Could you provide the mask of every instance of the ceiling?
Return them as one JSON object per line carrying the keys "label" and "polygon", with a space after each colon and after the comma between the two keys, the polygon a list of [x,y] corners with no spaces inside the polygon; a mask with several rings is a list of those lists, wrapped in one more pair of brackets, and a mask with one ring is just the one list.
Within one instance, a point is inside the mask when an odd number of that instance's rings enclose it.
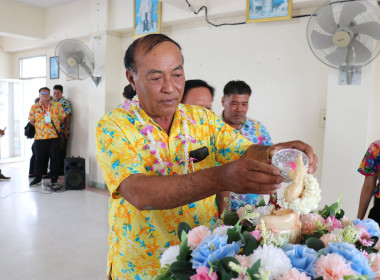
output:
{"label": "ceiling", "polygon": [[18,2],[33,6],[44,9],[47,9],[64,4],[71,2],[73,2],[76,0],[13,0],[14,2]]}

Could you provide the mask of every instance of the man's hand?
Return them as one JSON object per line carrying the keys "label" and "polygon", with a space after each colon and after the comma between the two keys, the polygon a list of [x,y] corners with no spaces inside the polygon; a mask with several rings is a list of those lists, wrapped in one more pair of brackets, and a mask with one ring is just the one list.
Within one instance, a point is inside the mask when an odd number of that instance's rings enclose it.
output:
{"label": "man's hand", "polygon": [[2,131],[0,128],[0,134],[2,137],[5,133],[3,129]]}
{"label": "man's hand", "polygon": [[232,162],[219,167],[218,171],[217,182],[226,190],[232,191],[236,193],[240,193],[271,194],[281,187],[282,177],[280,176],[280,172],[277,168],[266,163],[248,158],[242,158],[233,162]]}
{"label": "man's hand", "polygon": [[66,140],[68,139],[68,131],[67,130],[63,130],[65,131],[63,132]]}
{"label": "man's hand", "polygon": [[270,160],[274,154],[278,151],[282,149],[292,148],[293,149],[297,149],[305,153],[309,159],[309,164],[308,173],[312,174],[316,171],[317,167],[318,159],[316,155],[315,155],[311,146],[301,141],[291,141],[289,142],[281,143],[273,145],[268,148],[268,153]]}

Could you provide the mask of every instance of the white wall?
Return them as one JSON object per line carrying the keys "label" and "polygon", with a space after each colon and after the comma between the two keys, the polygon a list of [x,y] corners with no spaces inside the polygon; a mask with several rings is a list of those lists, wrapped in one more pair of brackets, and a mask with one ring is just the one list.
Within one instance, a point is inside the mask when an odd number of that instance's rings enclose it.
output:
{"label": "white wall", "polygon": [[[201,78],[205,80],[217,89],[213,104],[214,111],[219,115],[222,111],[221,100],[224,85],[231,80],[238,79],[246,81],[253,89],[248,116],[262,121],[267,128],[275,143],[297,139],[302,140],[312,145],[322,161],[323,154],[324,128],[319,127],[319,117],[320,109],[325,109],[327,84],[327,67],[319,63],[308,48],[305,33],[307,18],[289,21],[254,24],[247,24],[239,26],[229,26],[217,28],[208,26],[184,29],[174,28],[166,33],[181,44],[185,60],[185,71],[187,79]],[[316,176],[320,180],[320,170]]]}
{"label": "white wall", "polygon": [[8,79],[12,78],[12,70],[14,66],[14,65],[12,62],[12,56],[8,53],[4,53],[2,50],[1,43],[0,45],[0,77],[3,79]]}

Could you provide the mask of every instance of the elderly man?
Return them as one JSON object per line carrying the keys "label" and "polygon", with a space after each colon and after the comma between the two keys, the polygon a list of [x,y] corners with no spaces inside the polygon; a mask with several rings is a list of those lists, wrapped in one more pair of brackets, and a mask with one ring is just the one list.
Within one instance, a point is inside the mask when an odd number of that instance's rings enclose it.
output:
{"label": "elderly man", "polygon": [[[188,223],[192,227],[201,224],[211,228],[218,214],[215,204],[215,194],[225,191],[233,191],[239,193],[272,193],[278,189],[282,181],[279,170],[265,162],[276,151],[282,148],[297,148],[306,152],[311,162],[309,171],[314,172],[317,160],[311,147],[299,141],[275,145],[270,147],[254,145],[210,111],[196,106],[179,104],[184,90],[185,80],[181,48],[175,41],[162,34],[151,34],[134,41],[126,51],[125,58],[126,76],[137,93],[137,98],[130,102],[129,106],[118,108],[106,115],[98,122],[96,131],[97,143],[97,158],[111,195],[109,212],[110,230],[109,240],[108,273],[109,279],[146,279],[157,274],[160,267],[159,258],[165,248],[179,243],[176,230],[180,221]],[[198,162],[190,162],[190,157],[197,158]],[[214,167],[217,160],[222,166]]]}
{"label": "elderly man", "polygon": [[[255,144],[264,145],[272,145],[272,141],[266,128],[261,122],[246,117],[249,106],[249,101],[252,91],[249,85],[243,81],[237,80],[233,81],[229,81],[225,86],[223,90],[222,104],[224,108],[222,115],[222,119],[228,124],[239,131],[242,135]],[[237,194],[231,193],[231,198],[230,200],[232,209],[237,209],[246,204],[251,204],[253,205],[258,204],[263,197],[261,195],[253,194]]]}
{"label": "elderly man", "polygon": [[209,85],[204,81],[199,79],[196,79],[192,80],[187,80],[185,83],[185,87],[181,103],[186,104],[193,105],[197,105],[211,110],[214,94],[214,88]]}

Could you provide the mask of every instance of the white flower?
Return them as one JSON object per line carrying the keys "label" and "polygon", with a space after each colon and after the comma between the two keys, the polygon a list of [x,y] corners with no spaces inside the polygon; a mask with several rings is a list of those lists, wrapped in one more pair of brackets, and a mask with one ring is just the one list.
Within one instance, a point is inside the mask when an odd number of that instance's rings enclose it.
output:
{"label": "white flower", "polygon": [[291,262],[282,249],[276,247],[271,244],[269,245],[264,244],[263,246],[256,249],[250,257],[252,258],[253,264],[260,259],[261,261],[261,268],[265,271],[269,271],[270,273],[269,279],[274,279],[292,268]]}
{"label": "white flower", "polygon": [[180,250],[179,245],[175,245],[170,247],[162,254],[160,262],[162,268],[166,266],[166,265],[170,265],[177,260],[178,259],[176,259],[179,254]]}
{"label": "white flower", "polygon": [[233,228],[233,226],[229,226],[223,225],[218,227],[217,227],[212,231],[212,235],[216,234],[220,236],[225,235],[227,235],[227,230],[231,228]]}

